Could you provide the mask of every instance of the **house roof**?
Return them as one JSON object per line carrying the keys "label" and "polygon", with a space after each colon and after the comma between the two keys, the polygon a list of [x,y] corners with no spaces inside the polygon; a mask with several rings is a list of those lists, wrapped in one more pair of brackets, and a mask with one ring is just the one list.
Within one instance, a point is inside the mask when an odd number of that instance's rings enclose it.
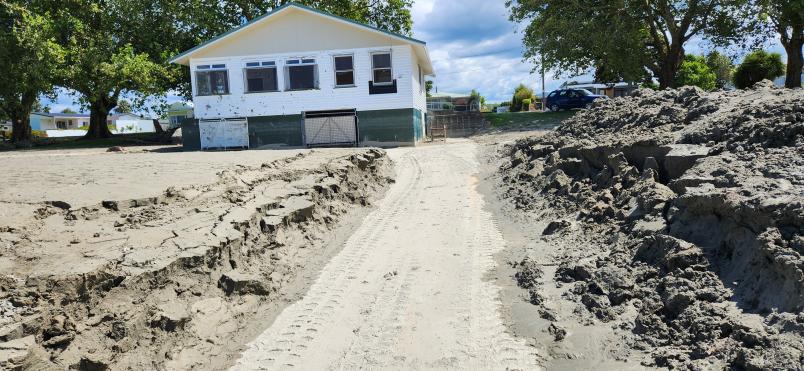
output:
{"label": "house roof", "polygon": [[90,116],[89,114],[77,113],[50,113],[38,112],[34,112],[31,114],[47,117],[51,117],[74,118],[89,118]]}
{"label": "house roof", "polygon": [[469,97],[472,95],[470,94],[460,93],[440,92],[438,93],[432,93],[431,96],[433,98],[464,98]]}
{"label": "house roof", "polygon": [[433,69],[426,46],[426,42],[403,35],[385,30],[313,8],[292,2],[281,6],[265,14],[209,40],[172,58],[169,62],[184,65],[189,65],[189,59],[195,53],[205,48],[218,43],[224,40],[228,37],[238,33],[252,26],[278,16],[290,9],[298,9],[316,15],[325,17],[357,27],[367,31],[380,33],[411,44],[421,53],[426,62],[425,71],[428,75],[433,74]]}
{"label": "house roof", "polygon": [[193,110],[194,108],[193,104],[190,102],[175,102],[168,107],[168,111],[171,112],[176,111],[180,111]]}

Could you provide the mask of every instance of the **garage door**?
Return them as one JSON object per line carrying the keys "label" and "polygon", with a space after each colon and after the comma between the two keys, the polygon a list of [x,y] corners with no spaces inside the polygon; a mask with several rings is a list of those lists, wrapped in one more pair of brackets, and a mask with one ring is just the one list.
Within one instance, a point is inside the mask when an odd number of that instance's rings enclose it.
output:
{"label": "garage door", "polygon": [[336,111],[327,111],[305,112],[303,117],[305,142],[308,147],[315,146],[356,146],[358,134],[357,119],[355,110],[338,110]]}
{"label": "garage door", "polygon": [[248,126],[247,119],[236,119],[199,120],[200,143],[202,150],[209,149],[246,149],[249,147]]}

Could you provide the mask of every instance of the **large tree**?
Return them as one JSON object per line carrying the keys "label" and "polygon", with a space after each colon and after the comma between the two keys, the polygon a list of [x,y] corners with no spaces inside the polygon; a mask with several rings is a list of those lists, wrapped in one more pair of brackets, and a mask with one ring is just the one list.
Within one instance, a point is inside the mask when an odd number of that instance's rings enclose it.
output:
{"label": "large tree", "polygon": [[802,86],[801,76],[804,65],[804,53],[801,51],[804,46],[804,0],[759,0],[759,4],[763,12],[767,17],[774,31],[778,33],[781,43],[785,49],[787,56],[786,78],[785,85],[788,88],[797,88]]}
{"label": "large tree", "polygon": [[0,76],[0,109],[12,122],[12,141],[21,144],[30,142],[32,138],[29,114],[36,107],[40,95],[52,93],[59,78],[59,68],[63,54],[61,48],[54,41],[54,30],[47,14],[38,15],[31,12],[26,8],[26,2],[0,0],[0,71],[4,71]]}
{"label": "large tree", "polygon": [[528,23],[524,33],[525,58],[550,69],[556,69],[561,74],[581,74],[594,69],[597,76],[605,80],[621,79],[635,81],[648,76],[657,78],[662,88],[675,86],[676,74],[684,59],[686,43],[694,37],[701,37],[718,44],[731,44],[745,39],[747,31],[757,26],[746,13],[749,5],[747,0],[691,0],[683,1],[661,0],[600,0],[578,1],[552,0],[508,0],[512,21]]}
{"label": "large tree", "polygon": [[79,102],[90,111],[90,125],[86,136],[92,138],[104,138],[112,135],[107,125],[108,114],[117,106],[119,97],[124,93],[145,95],[162,94],[179,82],[178,70],[167,65],[167,57],[179,48],[172,32],[177,27],[171,1],[151,0],[38,0],[33,2],[37,11],[50,13],[59,35],[59,42],[65,50],[65,62],[62,68],[65,75],[64,87],[74,90],[80,95]]}

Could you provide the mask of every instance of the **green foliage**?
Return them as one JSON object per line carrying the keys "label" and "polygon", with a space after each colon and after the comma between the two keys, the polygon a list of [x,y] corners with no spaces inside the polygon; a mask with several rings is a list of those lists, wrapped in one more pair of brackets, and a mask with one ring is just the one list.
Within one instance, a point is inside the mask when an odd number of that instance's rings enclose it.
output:
{"label": "green foliage", "polygon": [[731,59],[727,56],[716,51],[712,51],[706,57],[706,64],[716,76],[715,87],[719,89],[725,88],[732,80],[732,76],[734,69],[734,65]]}
{"label": "green foliage", "polygon": [[132,108],[130,102],[126,100],[119,100],[118,103],[117,107],[115,108],[115,112],[119,114],[130,113],[132,112]]}
{"label": "green foliage", "polygon": [[484,116],[489,123],[494,127],[529,127],[552,128],[558,125],[564,120],[571,117],[578,112],[570,110],[571,111],[553,112],[529,112],[507,113],[485,113]]}
{"label": "green foliage", "polygon": [[426,97],[431,97],[431,92],[433,89],[433,81],[431,80],[426,80],[425,84],[426,92]]}
{"label": "green foliage", "polygon": [[533,90],[523,84],[519,84],[515,89],[511,103],[511,112],[520,112],[523,108],[523,101],[526,99],[533,99]]}
{"label": "green foliage", "polygon": [[56,33],[49,16],[36,14],[30,11],[24,6],[28,2],[0,0],[0,72],[0,109],[14,124],[13,142],[31,142],[32,136],[28,114],[36,107],[40,95],[52,95],[55,85],[60,81],[60,67],[64,53],[62,49],[55,41]]}
{"label": "green foliage", "polygon": [[476,102],[481,110],[485,104],[485,97],[482,96],[477,90],[473,89],[470,94],[470,99],[469,101],[470,105]]}
{"label": "green foliage", "polygon": [[605,82],[624,81],[649,81],[646,70],[659,80],[662,87],[672,86],[675,81],[675,74],[683,59],[685,43],[693,37],[702,37],[720,46],[745,41],[757,25],[754,15],[748,14],[750,0],[701,0],[689,2],[645,1],[576,1],[554,0],[507,0],[513,21],[527,23],[523,38],[525,57],[537,66],[556,71],[557,75],[578,75],[594,70],[597,78]]}
{"label": "green foliage", "polygon": [[748,54],[740,65],[736,69],[734,73],[734,83],[737,88],[743,89],[748,88],[765,79],[772,80],[785,74],[785,66],[781,59],[781,55],[777,53],[768,53],[762,50],[758,50]]}
{"label": "green foliage", "polygon": [[676,86],[696,86],[708,91],[716,89],[717,76],[706,63],[706,59],[702,56],[687,55],[681,65],[676,76]]}
{"label": "green foliage", "polygon": [[530,105],[532,104],[532,100],[529,98],[522,100],[522,105],[521,110],[529,110]]}
{"label": "green foliage", "polygon": [[61,113],[68,114],[75,114],[76,112],[70,108],[66,108],[62,110]]}

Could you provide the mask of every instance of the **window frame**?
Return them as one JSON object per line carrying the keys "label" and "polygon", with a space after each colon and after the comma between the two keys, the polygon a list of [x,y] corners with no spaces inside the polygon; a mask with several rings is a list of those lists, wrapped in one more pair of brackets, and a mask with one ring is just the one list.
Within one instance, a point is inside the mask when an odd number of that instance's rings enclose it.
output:
{"label": "window frame", "polygon": [[[197,97],[208,96],[215,96],[230,95],[231,91],[229,71],[225,64],[217,64],[209,63],[211,64],[197,65],[194,70],[193,77],[195,80],[195,93]],[[209,77],[208,79],[210,90],[210,94],[201,94],[199,89],[200,87],[199,82],[199,73],[207,73],[206,77],[212,75],[208,72],[224,72],[226,81],[226,93],[215,93],[212,88],[213,86],[212,81]]]}
{"label": "window frame", "polygon": [[[349,88],[356,87],[357,83],[355,71],[355,61],[354,54],[348,53],[346,54],[336,54],[332,56],[334,84],[334,88]],[[339,85],[337,80],[337,76],[339,72],[351,72],[353,84]],[[351,70],[338,70],[336,59],[345,57],[351,57]]]}
{"label": "window frame", "polygon": [[[275,60],[254,60],[252,61],[244,61],[243,74],[244,94],[252,94],[267,93],[278,92],[282,91],[280,88],[280,84],[278,71],[279,67]],[[249,91],[248,82],[248,70],[261,70],[264,69],[274,69],[276,84],[276,90]],[[249,64],[253,64],[258,62],[259,66],[249,66]]]}
{"label": "window frame", "polygon": [[[393,85],[394,80],[393,75],[393,54],[390,50],[388,51],[376,51],[370,53],[371,60],[372,82],[374,86],[386,86]],[[375,67],[375,63],[374,58],[375,55],[382,55],[386,53],[389,57],[389,67],[381,67],[379,68]],[[390,72],[390,82],[378,82],[374,81],[375,77],[376,77],[375,72],[377,70],[386,70],[387,68]]]}
{"label": "window frame", "polygon": [[[317,61],[315,57],[293,57],[285,60],[284,63],[285,91],[299,91],[320,90],[319,70]],[[314,74],[314,87],[305,89],[291,89],[290,69],[293,67],[300,67],[302,66],[312,66]],[[294,61],[297,63],[290,63]],[[311,62],[305,62],[307,61],[313,61]]]}

